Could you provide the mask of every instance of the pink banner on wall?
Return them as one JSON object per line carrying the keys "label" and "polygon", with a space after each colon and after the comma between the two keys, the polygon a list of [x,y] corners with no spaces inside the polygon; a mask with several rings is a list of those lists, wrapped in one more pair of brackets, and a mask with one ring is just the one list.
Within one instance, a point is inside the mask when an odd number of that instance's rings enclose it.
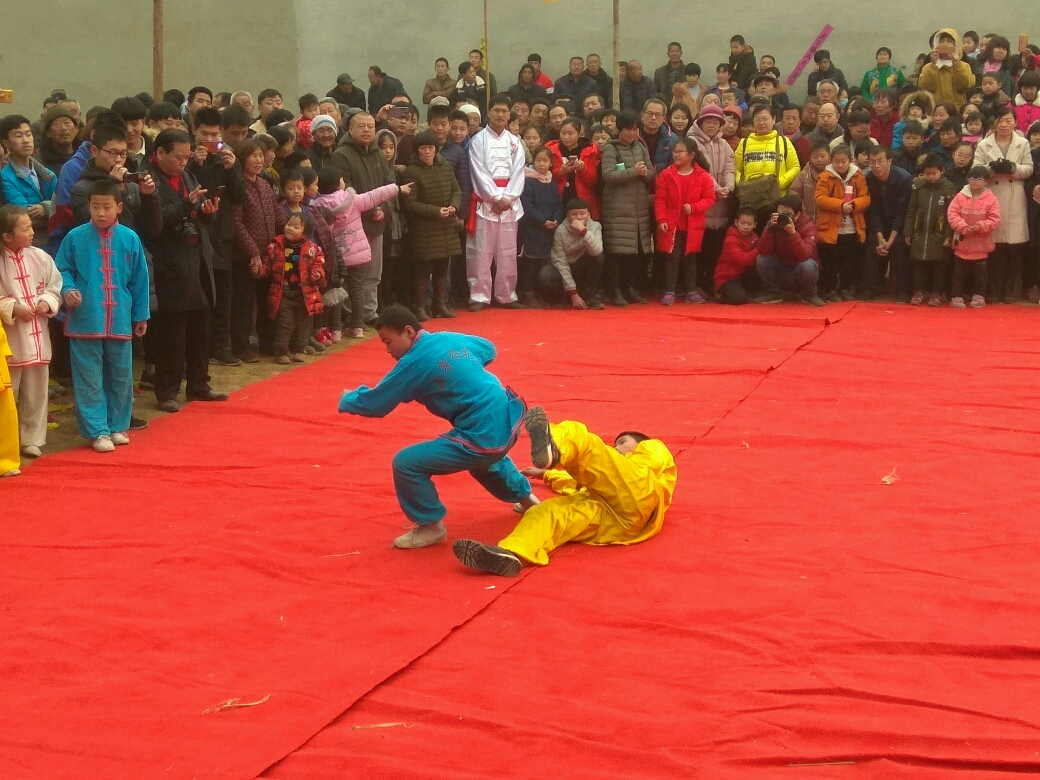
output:
{"label": "pink banner on wall", "polygon": [[790,74],[786,80],[786,85],[791,86],[795,83],[834,29],[830,24],[824,27]]}

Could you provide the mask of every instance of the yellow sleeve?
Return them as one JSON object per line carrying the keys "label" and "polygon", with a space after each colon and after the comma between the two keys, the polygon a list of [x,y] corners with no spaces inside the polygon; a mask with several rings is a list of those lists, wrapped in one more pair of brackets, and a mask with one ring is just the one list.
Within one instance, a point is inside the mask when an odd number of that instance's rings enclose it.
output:
{"label": "yellow sleeve", "polygon": [[11,387],[11,380],[8,363],[8,357],[13,354],[8,342],[4,329],[0,325],[0,392],[5,389]]}
{"label": "yellow sleeve", "polygon": [[543,476],[543,480],[546,486],[559,495],[570,495],[578,492],[578,485],[568,472],[561,470],[547,470]]}
{"label": "yellow sleeve", "polygon": [[786,194],[790,186],[800,173],[801,168],[798,160],[797,153],[791,141],[785,137],[784,140],[784,162],[781,168],[779,178],[779,185],[782,193]]}

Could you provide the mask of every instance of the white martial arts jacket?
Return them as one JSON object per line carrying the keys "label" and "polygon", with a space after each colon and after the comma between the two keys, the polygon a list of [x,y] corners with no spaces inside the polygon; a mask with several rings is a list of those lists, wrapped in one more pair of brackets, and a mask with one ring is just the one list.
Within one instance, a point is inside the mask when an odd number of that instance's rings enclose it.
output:
{"label": "white martial arts jacket", "polygon": [[[13,353],[10,363],[11,368],[50,363],[51,357],[51,346],[47,320],[57,314],[61,305],[62,278],[50,256],[40,248],[28,247],[15,254],[0,245],[0,317]],[[35,309],[39,301],[46,301],[51,311],[47,316],[39,315],[26,322],[13,316],[15,302]]]}
{"label": "white martial arts jacket", "polygon": [[[518,222],[524,214],[520,199],[525,183],[526,156],[521,140],[505,129],[500,135],[494,133],[490,127],[486,127],[471,138],[468,149],[473,192],[478,200],[476,216],[492,221]],[[492,200],[503,196],[512,199],[512,209],[499,214],[494,212],[489,204]],[[507,182],[504,186],[495,182]]]}

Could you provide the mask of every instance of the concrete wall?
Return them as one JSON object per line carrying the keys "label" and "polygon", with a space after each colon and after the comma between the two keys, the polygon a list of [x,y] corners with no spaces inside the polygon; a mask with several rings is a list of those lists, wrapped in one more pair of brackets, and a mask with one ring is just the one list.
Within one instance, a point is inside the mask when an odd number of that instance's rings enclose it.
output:
{"label": "concrete wall", "polygon": [[[60,86],[86,109],[95,104],[110,105],[114,97],[152,90],[152,3],[147,0],[3,0],[0,12],[0,87],[15,89],[15,105],[0,107],[0,114],[16,111],[35,118],[45,96]],[[165,0],[165,87],[187,90],[200,83],[217,90],[247,89],[253,93],[276,84],[289,98],[297,95],[295,10],[292,2],[270,2],[266,0]]]}
{"label": "concrete wall", "polygon": [[[199,82],[217,90],[278,88],[285,94],[287,106],[295,109],[295,96],[309,90],[324,95],[341,71],[349,71],[367,91],[366,70],[373,63],[400,79],[417,98],[437,56],[446,56],[455,66],[483,37],[481,0],[166,0],[166,86],[185,90]],[[943,25],[988,32],[977,0],[916,3],[889,9],[869,4],[825,3],[814,0],[756,0],[752,14],[741,5],[691,0],[622,0],[622,57],[639,59],[648,73],[665,61],[665,44],[674,38],[684,44],[685,60],[701,63],[708,81],[714,66],[728,57],[728,37],[740,31],[760,54],[774,54],[785,77],[826,22],[836,27],[826,45],[851,82],[858,83],[880,44],[893,48],[895,64],[912,69],[914,57],[926,49],[929,34]],[[0,86],[16,90],[15,110],[35,116],[45,95],[60,85],[86,107],[151,88],[151,2],[141,0],[4,0],[0,39]],[[544,70],[555,78],[565,72],[569,55],[596,52],[611,62],[611,0],[490,0],[490,59],[501,89],[513,83],[520,65],[532,50],[542,54]],[[998,28],[1013,39],[1028,30],[1040,42],[1040,3],[1035,0],[1001,0]],[[796,99],[804,96],[805,74],[792,91]]]}
{"label": "concrete wall", "polygon": [[[874,4],[821,2],[817,0],[755,0],[752,13],[746,4],[682,0],[621,0],[622,58],[640,60],[648,74],[666,61],[665,46],[672,39],[682,42],[685,61],[699,62],[711,82],[715,65],[727,59],[729,37],[742,33],[758,54],[773,53],[785,78],[827,22],[836,29],[825,45],[853,84],[874,64],[874,51],[883,44],[894,50],[894,64],[912,70],[916,55],[927,50],[928,35],[944,26],[988,32],[994,15],[982,13],[978,0],[949,0],[943,3],[921,2],[889,7]],[[368,65],[376,64],[403,81],[412,96],[420,95],[423,82],[432,76],[435,57],[446,56],[455,66],[482,38],[482,0],[386,0],[380,4],[338,0],[298,0],[297,7],[298,30],[302,43],[298,77],[303,90],[326,92],[334,83],[335,75],[345,69],[363,83]],[[532,50],[542,54],[544,70],[554,78],[566,72],[568,57],[596,52],[609,64],[612,50],[612,1],[604,0],[490,0],[490,65],[501,90],[515,82],[518,69]],[[1001,0],[998,28],[1016,42],[1018,33],[1032,30],[1034,42],[1040,42],[1040,3],[1035,0]],[[792,91],[796,98],[804,97],[806,73]],[[365,33],[355,34],[359,17],[364,19]]]}

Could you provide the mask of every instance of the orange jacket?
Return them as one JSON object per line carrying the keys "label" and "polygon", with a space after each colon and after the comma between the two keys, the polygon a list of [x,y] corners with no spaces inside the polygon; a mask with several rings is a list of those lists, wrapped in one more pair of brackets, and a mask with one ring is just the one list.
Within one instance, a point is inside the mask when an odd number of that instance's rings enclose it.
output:
{"label": "orange jacket", "polygon": [[851,202],[853,207],[852,218],[860,244],[866,240],[866,211],[871,202],[865,177],[855,164],[851,164],[845,180],[837,174],[831,164],[820,176],[815,191],[817,237],[818,243],[833,244],[837,243],[842,217],[842,207],[845,202],[846,183],[853,189]]}

